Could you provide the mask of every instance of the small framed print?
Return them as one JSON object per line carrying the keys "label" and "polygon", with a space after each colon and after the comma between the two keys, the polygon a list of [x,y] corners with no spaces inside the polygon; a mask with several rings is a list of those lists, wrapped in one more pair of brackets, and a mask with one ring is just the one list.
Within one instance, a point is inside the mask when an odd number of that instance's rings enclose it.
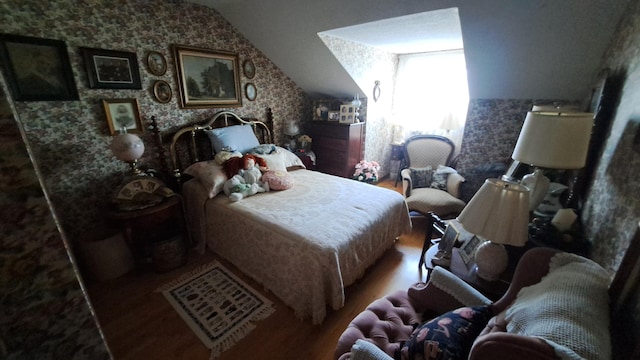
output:
{"label": "small framed print", "polygon": [[469,264],[475,258],[475,254],[476,248],[480,245],[481,241],[478,237],[474,235],[468,240],[461,245],[459,253],[462,259],[465,264]]}
{"label": "small framed print", "polygon": [[449,223],[446,228],[444,233],[438,245],[438,249],[442,251],[447,255],[450,256],[453,248],[459,236],[459,233],[455,227]]}
{"label": "small framed print", "polygon": [[340,117],[339,122],[342,123],[350,124],[354,122],[355,118],[355,114],[356,110],[355,106],[351,105],[341,105],[340,108]]}
{"label": "small framed print", "polygon": [[252,79],[255,75],[255,71],[256,71],[254,63],[250,59],[246,59],[243,63],[243,70],[244,74],[248,79]]}
{"label": "small framed print", "polygon": [[103,99],[103,104],[109,129],[111,135],[115,135],[121,130],[125,128],[127,132],[134,133],[143,133],[144,131],[140,117],[138,100],[134,98],[128,99]]}
{"label": "small framed print", "polygon": [[338,111],[329,111],[328,114],[328,121],[339,121],[340,119],[340,112]]}
{"label": "small framed print", "polygon": [[158,76],[164,75],[167,70],[167,63],[165,57],[161,53],[154,51],[150,51],[147,56],[146,60],[148,69],[151,74]]}
{"label": "small framed print", "polygon": [[0,34],[0,63],[4,69],[7,82],[12,92],[15,101],[58,101],[79,100],[65,41],[6,34]]}
{"label": "small framed print", "polygon": [[84,60],[89,82],[89,87],[93,89],[141,89],[141,83],[136,54],[132,52],[117,51],[82,47],[80,49]]}
{"label": "small framed print", "polygon": [[248,100],[253,101],[256,99],[257,95],[257,90],[254,84],[252,83],[247,83],[245,86],[245,94]]}
{"label": "small framed print", "polygon": [[170,85],[165,81],[161,80],[157,80],[153,86],[153,93],[156,100],[161,103],[168,103],[172,98],[172,91]]}

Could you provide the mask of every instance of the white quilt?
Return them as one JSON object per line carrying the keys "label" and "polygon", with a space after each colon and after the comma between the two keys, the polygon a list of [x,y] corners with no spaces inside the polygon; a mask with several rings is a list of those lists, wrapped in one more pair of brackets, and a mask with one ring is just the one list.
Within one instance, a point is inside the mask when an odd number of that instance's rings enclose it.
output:
{"label": "white quilt", "polygon": [[305,318],[311,317],[314,324],[322,323],[328,305],[337,310],[344,305],[344,287],[351,284],[391,246],[397,237],[411,229],[410,217],[403,197],[397,192],[372,185],[308,170],[289,171],[296,184],[291,189],[258,194],[233,203],[223,193],[207,201],[206,192],[197,181],[188,181],[183,190],[191,233],[201,252],[207,247],[231,262],[242,271],[266,287],[293,309],[298,317]]}

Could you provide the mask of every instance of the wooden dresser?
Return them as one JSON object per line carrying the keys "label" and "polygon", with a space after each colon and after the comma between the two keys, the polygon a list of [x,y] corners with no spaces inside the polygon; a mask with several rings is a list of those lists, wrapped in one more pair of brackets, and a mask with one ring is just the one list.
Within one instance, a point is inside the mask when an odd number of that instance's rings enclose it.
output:
{"label": "wooden dresser", "polygon": [[343,177],[350,178],[353,174],[355,165],[362,159],[364,134],[364,123],[342,124],[337,122],[313,121],[311,129],[312,145],[314,153],[316,154],[316,169],[319,171]]}

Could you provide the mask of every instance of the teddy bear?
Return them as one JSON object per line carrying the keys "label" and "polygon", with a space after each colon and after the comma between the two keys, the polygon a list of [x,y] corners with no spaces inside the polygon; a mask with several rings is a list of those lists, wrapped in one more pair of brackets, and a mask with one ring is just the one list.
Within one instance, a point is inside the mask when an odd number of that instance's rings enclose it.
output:
{"label": "teddy bear", "polygon": [[257,156],[250,154],[246,154],[241,157],[233,157],[227,160],[223,165],[224,168],[227,175],[230,179],[239,174],[244,179],[243,183],[250,184],[256,184],[259,188],[260,192],[265,192],[270,190],[269,185],[261,181],[262,176],[262,172],[268,170],[267,164],[265,160]]}
{"label": "teddy bear", "polygon": [[260,192],[264,192],[265,190],[257,184],[246,184],[244,178],[240,175],[235,175],[227,180],[223,186],[223,190],[226,195],[229,196],[230,200],[235,202],[240,200],[244,198],[255,194]]}

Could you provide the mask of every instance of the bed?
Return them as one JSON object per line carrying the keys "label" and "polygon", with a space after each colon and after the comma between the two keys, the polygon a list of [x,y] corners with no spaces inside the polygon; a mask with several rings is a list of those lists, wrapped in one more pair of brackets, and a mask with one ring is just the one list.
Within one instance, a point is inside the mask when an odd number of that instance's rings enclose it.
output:
{"label": "bed", "polygon": [[[310,318],[314,324],[322,323],[328,308],[339,309],[345,304],[344,288],[353,283],[387,250],[392,247],[397,237],[412,229],[406,202],[398,192],[376,186],[305,169],[299,158],[294,154],[274,145],[275,153],[257,155],[267,159],[269,168],[282,166],[293,186],[285,190],[260,193],[233,203],[220,189],[220,183],[224,182],[216,161],[205,157],[226,144],[217,144],[211,134],[222,127],[252,131],[261,144],[271,144],[270,126],[260,121],[242,119],[232,112],[222,111],[203,124],[180,129],[174,136],[171,145],[171,157],[176,177],[183,179],[183,172],[194,177],[182,183],[182,191],[191,237],[198,251],[203,252],[208,249],[229,261],[244,273],[262,284],[291,308],[299,318]],[[186,138],[190,150],[179,150],[180,138]]]}

